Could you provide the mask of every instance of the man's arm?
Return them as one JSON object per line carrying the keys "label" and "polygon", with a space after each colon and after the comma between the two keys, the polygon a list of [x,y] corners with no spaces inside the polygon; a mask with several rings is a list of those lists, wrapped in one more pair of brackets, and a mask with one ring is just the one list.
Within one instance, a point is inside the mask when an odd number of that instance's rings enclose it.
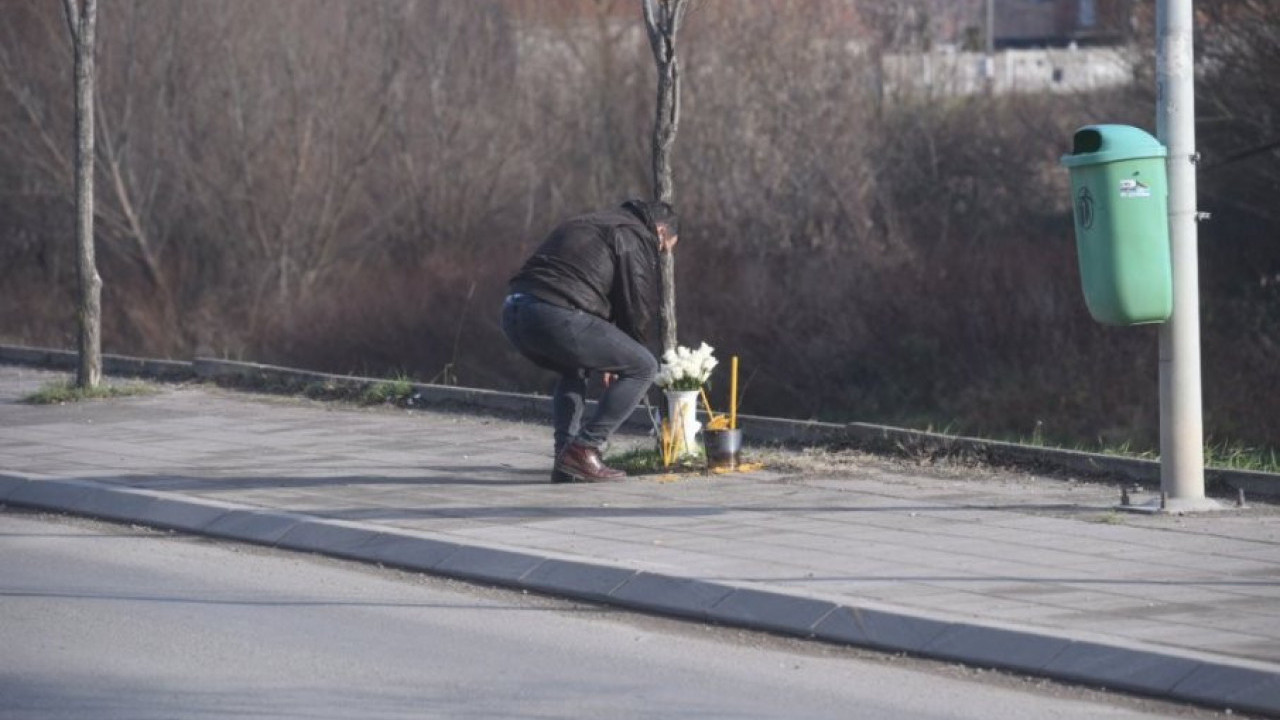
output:
{"label": "man's arm", "polygon": [[647,344],[648,331],[658,299],[656,248],[626,228],[617,228],[614,240],[617,256],[611,302],[614,307],[614,321],[620,329],[642,344]]}

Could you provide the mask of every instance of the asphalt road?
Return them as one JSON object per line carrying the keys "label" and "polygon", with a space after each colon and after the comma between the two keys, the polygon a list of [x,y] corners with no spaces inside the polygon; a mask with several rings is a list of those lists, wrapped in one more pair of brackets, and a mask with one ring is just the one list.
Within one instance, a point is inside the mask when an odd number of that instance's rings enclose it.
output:
{"label": "asphalt road", "polygon": [[960,668],[666,620],[307,556],[81,520],[0,511],[0,718],[432,718],[983,718],[1108,718],[1215,717],[1213,713]]}

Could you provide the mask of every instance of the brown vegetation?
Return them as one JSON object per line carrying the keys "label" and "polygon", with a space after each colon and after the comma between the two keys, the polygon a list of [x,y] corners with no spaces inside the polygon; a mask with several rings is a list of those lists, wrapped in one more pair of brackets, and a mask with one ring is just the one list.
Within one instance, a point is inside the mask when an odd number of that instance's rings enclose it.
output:
{"label": "brown vegetation", "polygon": [[[541,17],[517,0],[414,2],[123,0],[103,7],[99,24],[98,244],[103,280],[104,350],[158,356],[222,355],[337,372],[390,373],[504,389],[544,390],[547,379],[508,348],[496,323],[506,279],[545,230],[566,214],[648,194],[654,76],[639,8],[620,13],[618,0],[559,0]],[[1140,76],[1131,90],[1089,94],[964,97],[885,90],[879,55],[920,39],[886,13],[862,23],[831,22],[837,3],[734,3],[703,0],[689,12],[682,38],[684,95],[675,171],[681,190],[680,329],[684,342],[705,341],[743,358],[746,412],[950,427],[967,433],[1152,443],[1157,423],[1156,342],[1153,328],[1104,328],[1090,321],[1081,301],[1061,155],[1075,127],[1100,120],[1153,127],[1152,81]],[[1280,10],[1261,0],[1221,0],[1203,7],[1205,80],[1201,101],[1202,196],[1215,220],[1201,227],[1206,428],[1216,438],[1275,445],[1280,431],[1280,264],[1276,139],[1280,139]],[[0,2],[0,339],[66,347],[74,344],[70,51],[56,3]]]}

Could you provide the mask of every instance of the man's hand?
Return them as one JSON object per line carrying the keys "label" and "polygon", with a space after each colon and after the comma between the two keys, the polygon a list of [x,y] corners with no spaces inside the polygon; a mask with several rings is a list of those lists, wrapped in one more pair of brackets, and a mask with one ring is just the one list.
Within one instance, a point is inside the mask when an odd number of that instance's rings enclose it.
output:
{"label": "man's hand", "polygon": [[669,252],[673,250],[678,241],[678,235],[671,231],[670,227],[664,224],[657,224],[657,231],[659,242],[659,250],[663,252]]}

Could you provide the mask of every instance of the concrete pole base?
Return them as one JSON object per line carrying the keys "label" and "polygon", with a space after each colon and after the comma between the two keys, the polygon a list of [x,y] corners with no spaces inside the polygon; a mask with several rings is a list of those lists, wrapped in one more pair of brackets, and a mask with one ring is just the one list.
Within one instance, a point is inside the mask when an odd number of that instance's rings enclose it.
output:
{"label": "concrete pole base", "polygon": [[1223,511],[1234,508],[1226,506],[1216,500],[1208,498],[1163,498],[1157,497],[1142,504],[1118,505],[1114,509],[1121,511],[1146,514],[1159,514],[1178,515],[1194,513]]}

